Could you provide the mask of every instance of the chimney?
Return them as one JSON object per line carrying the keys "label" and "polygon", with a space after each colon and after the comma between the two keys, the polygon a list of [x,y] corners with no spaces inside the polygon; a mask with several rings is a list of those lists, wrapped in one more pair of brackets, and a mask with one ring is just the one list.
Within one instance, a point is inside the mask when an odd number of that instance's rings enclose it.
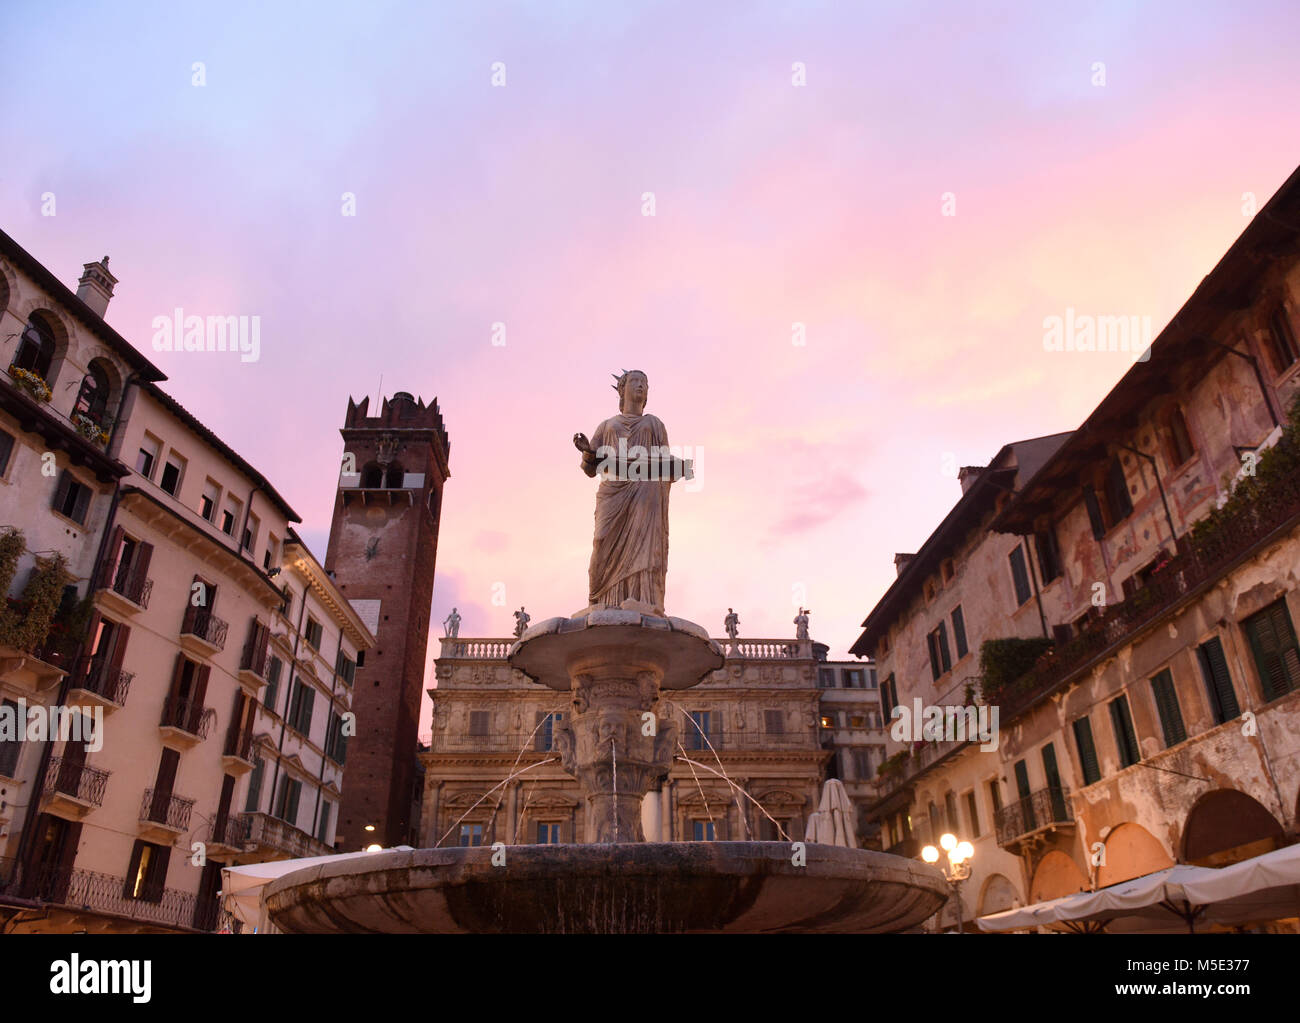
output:
{"label": "chimney", "polygon": [[916,555],[912,553],[896,553],[894,559],[897,575],[901,576],[907,565]]}
{"label": "chimney", "polygon": [[78,283],[77,297],[102,318],[113,293],[114,285],[119,282],[108,270],[109,257],[105,255],[101,261],[83,264],[83,274]]}
{"label": "chimney", "polygon": [[964,495],[978,479],[985,470],[985,467],[977,466],[964,466],[959,469],[958,477]]}

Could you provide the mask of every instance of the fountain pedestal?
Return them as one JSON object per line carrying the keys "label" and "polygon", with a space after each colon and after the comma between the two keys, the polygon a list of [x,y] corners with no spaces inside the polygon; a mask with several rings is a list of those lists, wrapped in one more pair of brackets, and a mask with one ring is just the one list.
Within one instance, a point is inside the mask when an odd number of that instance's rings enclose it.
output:
{"label": "fountain pedestal", "polygon": [[589,813],[589,843],[644,842],[641,808],[644,795],[668,774],[677,744],[677,724],[659,716],[661,691],[692,687],[725,662],[722,651],[701,627],[685,620],[629,609],[594,609],[571,618],[551,618],[528,629],[508,653],[509,664],[537,683],[574,694],[570,713],[555,726],[554,739],[564,769],[579,781]]}

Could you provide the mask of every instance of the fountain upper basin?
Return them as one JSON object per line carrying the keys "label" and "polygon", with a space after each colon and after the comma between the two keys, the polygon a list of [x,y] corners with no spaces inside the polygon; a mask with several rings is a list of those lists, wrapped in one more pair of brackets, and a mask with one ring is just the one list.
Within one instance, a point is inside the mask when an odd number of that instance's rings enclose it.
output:
{"label": "fountain upper basin", "polygon": [[309,867],[277,879],[265,889],[266,906],[277,927],[289,933],[445,933],[896,932],[913,927],[937,911],[949,894],[942,872],[921,862],[882,853],[809,843],[803,845],[806,863],[796,867],[794,846],[788,842],[679,842],[600,845],[536,845],[504,847],[504,865],[494,865],[492,847],[400,850]]}

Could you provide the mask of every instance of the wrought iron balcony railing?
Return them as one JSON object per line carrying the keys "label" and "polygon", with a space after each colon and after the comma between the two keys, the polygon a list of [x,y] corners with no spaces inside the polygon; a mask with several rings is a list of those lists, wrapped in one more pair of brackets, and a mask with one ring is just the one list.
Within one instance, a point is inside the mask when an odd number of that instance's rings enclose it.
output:
{"label": "wrought iron balcony railing", "polygon": [[142,608],[148,608],[153,584],[153,580],[146,577],[144,572],[123,565],[112,579],[109,588],[114,592]]}
{"label": "wrought iron balcony railing", "polygon": [[1048,827],[1074,824],[1072,803],[1068,788],[1061,786],[1054,786],[1033,791],[1030,795],[1002,807],[996,812],[995,825],[998,844],[1004,847],[1017,843],[1026,836]]}
{"label": "wrought iron balcony railing", "polygon": [[107,782],[111,772],[95,768],[69,757],[51,757],[45,779],[44,795],[64,794],[98,807],[102,805]]}
{"label": "wrought iron balcony railing", "polygon": [[188,829],[191,813],[196,800],[173,795],[171,793],[150,788],[145,790],[142,802],[140,820],[162,825],[173,830],[184,831]]}
{"label": "wrought iron balcony railing", "polygon": [[90,692],[120,706],[125,704],[134,673],[115,668],[106,658],[83,656],[80,661],[78,670],[75,676],[75,688]]}
{"label": "wrought iron balcony railing", "polygon": [[209,842],[235,848],[243,848],[249,841],[250,822],[247,815],[229,815],[224,819],[214,819],[209,834]]}
{"label": "wrought iron balcony railing", "polygon": [[223,751],[223,756],[235,756],[242,760],[252,762],[252,750],[254,737],[251,728],[241,731],[237,728],[230,728],[227,733],[226,741]]}
{"label": "wrought iron balcony railing", "polygon": [[181,635],[192,635],[219,649],[224,649],[228,630],[228,623],[205,609],[189,605],[186,610],[181,629]]}
{"label": "wrought iron balcony railing", "polygon": [[211,708],[203,706],[191,699],[184,699],[172,697],[165,701],[162,716],[160,722],[160,726],[177,728],[201,739],[207,739],[211,730],[212,723],[215,719],[215,711]]}

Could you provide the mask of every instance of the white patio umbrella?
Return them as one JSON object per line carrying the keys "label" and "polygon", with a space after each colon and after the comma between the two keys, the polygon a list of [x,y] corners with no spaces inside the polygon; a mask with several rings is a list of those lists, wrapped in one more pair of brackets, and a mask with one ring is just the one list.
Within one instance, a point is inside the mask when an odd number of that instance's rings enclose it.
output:
{"label": "white patio umbrella", "polygon": [[[273,861],[223,868],[221,894],[224,906],[231,914],[250,928],[255,928],[258,933],[265,933],[274,930],[267,916],[262,900],[263,889],[271,882],[294,871],[329,862],[345,860],[367,856],[373,853],[363,851],[351,853]],[[410,850],[410,846],[396,846],[397,850]]]}
{"label": "white patio umbrella", "polygon": [[1056,924],[1072,930],[1124,933],[1195,932],[1197,927],[1216,924],[1230,926],[1300,915],[1300,847],[1292,846],[1224,868],[1178,865],[1093,892],[1084,892],[980,918],[978,924],[984,931],[1004,931]]}
{"label": "white patio umbrella", "polygon": [[852,804],[842,782],[837,779],[830,779],[824,784],[818,810],[810,814],[805,831],[805,841],[857,849],[854,825],[855,816]]}

